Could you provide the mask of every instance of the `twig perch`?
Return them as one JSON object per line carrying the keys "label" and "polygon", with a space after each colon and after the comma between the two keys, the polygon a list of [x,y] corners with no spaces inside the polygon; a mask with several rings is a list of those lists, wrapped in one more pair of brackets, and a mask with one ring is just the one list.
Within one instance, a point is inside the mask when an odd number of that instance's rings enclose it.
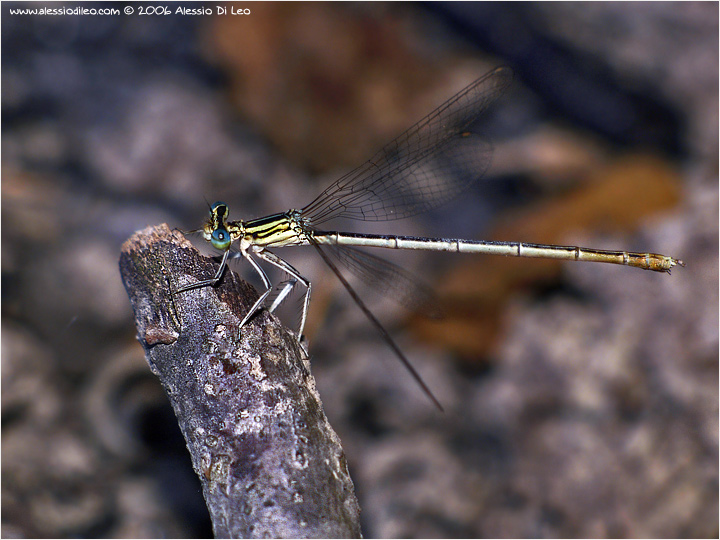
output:
{"label": "twig perch", "polygon": [[339,439],[327,421],[310,371],[309,360],[295,338],[265,311],[259,313],[241,330],[238,324],[258,293],[228,270],[219,285],[172,295],[172,291],[191,280],[212,276],[217,264],[202,256],[180,234],[163,225],[136,233],[123,246],[119,267],[134,310],[139,338],[152,371],[158,375],[171,401],[199,478],[217,537],[360,537],[359,509]]}

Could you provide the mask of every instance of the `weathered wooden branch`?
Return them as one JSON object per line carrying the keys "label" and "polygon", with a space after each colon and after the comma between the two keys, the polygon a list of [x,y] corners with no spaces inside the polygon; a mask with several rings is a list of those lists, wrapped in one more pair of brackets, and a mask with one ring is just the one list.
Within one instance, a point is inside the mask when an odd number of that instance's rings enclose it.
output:
{"label": "weathered wooden branch", "polygon": [[201,483],[216,537],[360,537],[359,508],[340,442],[324,415],[307,356],[294,336],[263,310],[241,329],[238,324],[258,293],[228,269],[219,285],[175,294],[171,292],[193,281],[213,276],[218,263],[202,255],[180,234],[163,225],[136,233],[123,246],[120,261],[121,274],[135,314],[138,336],[152,371],[158,375],[172,403]]}

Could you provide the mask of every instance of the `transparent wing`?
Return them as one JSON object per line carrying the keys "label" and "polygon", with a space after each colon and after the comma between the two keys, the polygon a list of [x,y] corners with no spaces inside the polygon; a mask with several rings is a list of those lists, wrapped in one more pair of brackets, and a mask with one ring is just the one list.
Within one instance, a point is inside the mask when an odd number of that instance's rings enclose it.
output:
{"label": "transparent wing", "polygon": [[492,147],[485,139],[470,132],[470,128],[487,109],[509,86],[513,77],[511,68],[500,67],[483,76],[384,147],[369,160],[331,185],[301,211],[302,217],[311,227],[338,217],[370,221],[380,221],[402,219],[441,206],[467,189],[484,175],[491,163]]}
{"label": "transparent wing", "polygon": [[437,299],[429,287],[425,286],[420,279],[394,264],[382,258],[370,254],[365,251],[347,246],[323,245],[322,249],[341,266],[372,288],[374,292],[391,298],[412,311],[434,318],[440,317],[441,313]]}

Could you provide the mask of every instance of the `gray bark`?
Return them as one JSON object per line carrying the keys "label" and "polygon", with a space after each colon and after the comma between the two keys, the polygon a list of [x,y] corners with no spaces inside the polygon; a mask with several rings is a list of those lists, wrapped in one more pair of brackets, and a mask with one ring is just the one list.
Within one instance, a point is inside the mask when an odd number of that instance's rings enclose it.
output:
{"label": "gray bark", "polygon": [[183,236],[163,225],[136,233],[123,246],[120,262],[121,274],[135,314],[138,336],[152,371],[158,375],[172,403],[198,475],[217,537],[360,537],[359,508],[340,441],[325,417],[307,356],[293,335],[263,309],[241,329],[238,324],[258,293],[228,269],[219,285],[171,295],[180,286],[215,275],[218,263],[199,254]]}

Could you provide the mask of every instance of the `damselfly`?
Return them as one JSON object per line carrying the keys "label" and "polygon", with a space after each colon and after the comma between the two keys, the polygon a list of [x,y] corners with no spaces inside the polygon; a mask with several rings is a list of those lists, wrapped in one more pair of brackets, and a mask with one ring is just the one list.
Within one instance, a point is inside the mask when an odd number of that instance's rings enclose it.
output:
{"label": "damselfly", "polygon": [[[179,288],[177,293],[217,284],[222,277],[229,258],[239,256],[248,260],[262,280],[266,289],[242,320],[241,327],[263,306],[273,290],[271,282],[255,258],[261,259],[287,273],[291,278],[272,302],[269,311],[274,311],[298,282],[306,288],[298,336],[302,336],[310,301],[311,285],[296,269],[268,249],[288,246],[311,245],[335,274],[361,309],[436,406],[442,408],[427,386],[388,333],[339,271],[333,258],[351,271],[376,284],[410,291],[420,288],[408,274],[389,262],[353,248],[357,246],[458,252],[610,263],[669,273],[672,266],[685,264],[680,260],[660,254],[601,250],[570,246],[544,245],[515,242],[431,238],[319,231],[316,226],[335,218],[347,218],[368,221],[387,221],[409,217],[437,207],[456,197],[483,177],[491,162],[492,147],[486,140],[471,131],[473,124],[508,87],[513,77],[511,69],[502,66],[481,77],[387,145],[361,166],[337,180],[305,207],[249,221],[228,221],[229,211],[227,204],[219,202],[211,206],[209,218],[200,232],[216,248],[223,252],[221,264],[213,277]],[[238,241],[237,252],[229,249]]]}

